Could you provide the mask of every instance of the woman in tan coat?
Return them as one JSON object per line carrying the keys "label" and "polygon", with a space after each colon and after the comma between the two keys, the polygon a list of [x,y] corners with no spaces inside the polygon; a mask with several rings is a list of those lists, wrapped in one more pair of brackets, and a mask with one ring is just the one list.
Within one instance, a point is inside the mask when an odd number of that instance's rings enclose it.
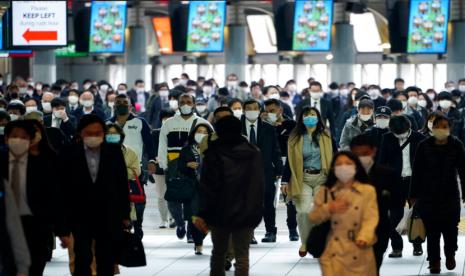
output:
{"label": "woman in tan coat", "polygon": [[[319,260],[323,275],[368,276],[377,276],[376,264],[372,247],[376,240],[375,230],[378,223],[378,209],[375,188],[368,184],[368,178],[358,158],[350,152],[340,152],[335,156],[331,165],[331,169],[324,187],[319,190],[315,198],[315,204],[309,215],[310,220],[317,225],[326,221],[331,220],[331,229],[328,235],[326,247],[323,254]],[[326,193],[327,202],[324,201]]]}
{"label": "woman in tan coat", "polygon": [[314,196],[319,188],[326,180],[335,147],[329,133],[325,127],[318,110],[312,107],[304,107],[297,121],[297,125],[290,135],[288,142],[288,156],[282,181],[282,191],[287,197],[295,203],[297,214],[297,222],[301,239],[301,246],[299,250],[299,254],[302,258],[307,254],[306,243],[309,233],[313,225],[308,218],[308,214],[311,209]]}

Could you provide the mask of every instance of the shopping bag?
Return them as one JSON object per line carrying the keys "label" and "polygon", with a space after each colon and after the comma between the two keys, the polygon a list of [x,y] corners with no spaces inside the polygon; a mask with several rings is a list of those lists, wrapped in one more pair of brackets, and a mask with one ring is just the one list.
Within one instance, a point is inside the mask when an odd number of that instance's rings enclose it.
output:
{"label": "shopping bag", "polygon": [[409,242],[414,243],[421,243],[425,241],[426,239],[426,232],[423,221],[422,220],[417,214],[413,214],[409,222],[409,229],[408,234]]}
{"label": "shopping bag", "polygon": [[402,219],[399,223],[396,228],[396,231],[401,235],[407,234],[409,229],[409,223],[412,216],[413,210],[413,208],[410,208],[404,215]]}
{"label": "shopping bag", "polygon": [[133,233],[129,231],[124,231],[123,236],[121,241],[120,252],[118,260],[118,264],[127,267],[139,267],[146,266],[146,257],[143,245],[141,240]]}

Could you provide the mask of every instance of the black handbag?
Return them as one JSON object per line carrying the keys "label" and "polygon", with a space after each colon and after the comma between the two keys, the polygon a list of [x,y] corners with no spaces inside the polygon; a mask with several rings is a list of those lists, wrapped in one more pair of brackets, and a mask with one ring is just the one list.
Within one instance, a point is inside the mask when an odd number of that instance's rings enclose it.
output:
{"label": "black handbag", "polygon": [[146,257],[144,249],[142,242],[135,234],[128,231],[124,231],[123,236],[121,242],[120,252],[118,260],[118,264],[119,264],[125,267],[141,267],[146,266]]}
{"label": "black handbag", "polygon": [[[307,241],[306,245],[308,253],[312,255],[315,258],[319,258],[323,253],[325,249],[327,241],[327,237],[330,231],[331,227],[331,219],[318,225],[315,225],[310,231]],[[327,203],[327,195],[328,191],[325,187],[324,203]],[[331,197],[334,201],[334,195],[331,191]]]}

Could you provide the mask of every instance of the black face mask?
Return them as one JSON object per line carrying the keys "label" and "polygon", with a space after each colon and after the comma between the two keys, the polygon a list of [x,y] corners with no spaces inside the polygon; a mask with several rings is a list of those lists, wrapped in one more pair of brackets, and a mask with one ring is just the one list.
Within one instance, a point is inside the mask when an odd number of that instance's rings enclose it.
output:
{"label": "black face mask", "polygon": [[118,115],[125,115],[129,114],[129,106],[125,105],[115,105],[115,114]]}
{"label": "black face mask", "polygon": [[10,96],[12,99],[16,99],[19,98],[19,94],[15,92],[13,93],[11,93]]}

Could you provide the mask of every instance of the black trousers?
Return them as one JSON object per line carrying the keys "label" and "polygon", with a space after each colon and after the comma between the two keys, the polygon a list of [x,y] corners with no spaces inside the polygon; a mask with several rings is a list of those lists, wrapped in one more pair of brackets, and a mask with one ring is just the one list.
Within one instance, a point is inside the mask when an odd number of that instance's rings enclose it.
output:
{"label": "black trousers", "polygon": [[31,265],[29,271],[29,276],[42,276],[48,259],[50,250],[52,250],[50,242],[50,238],[52,235],[51,227],[45,225],[33,216],[21,216],[22,224],[24,231],[31,258]]}
{"label": "black trousers", "polygon": [[286,220],[289,231],[295,231],[297,227],[296,213],[297,215],[295,204],[291,201],[286,204],[287,214],[287,218]]}
{"label": "black trousers", "polygon": [[275,185],[270,183],[266,183],[265,189],[264,208],[264,220],[266,231],[266,232],[270,232],[275,234],[277,233],[276,222],[276,209],[274,205],[276,193],[276,187]]}
{"label": "black trousers", "polygon": [[199,246],[203,245],[203,242],[206,236],[206,235],[196,228],[193,223],[192,220],[188,220],[188,231],[192,234],[192,238],[193,238],[195,246]]}
{"label": "black trousers", "polygon": [[[112,238],[113,235],[101,233],[95,233],[95,230],[87,229],[83,229],[73,232],[74,240],[75,266],[74,276],[92,276],[91,268],[91,264],[93,260],[92,245],[92,241],[95,240],[95,252],[97,275],[100,276],[107,276],[114,275],[114,266],[117,260],[118,249],[116,245],[116,239]],[[97,225],[94,229],[98,229]]]}
{"label": "black trousers", "polygon": [[379,275],[380,268],[382,264],[383,258],[388,246],[389,240],[389,233],[390,223],[388,219],[389,218],[385,218],[384,222],[380,217],[380,221],[376,230],[377,240],[373,247],[376,262],[378,275]]}

